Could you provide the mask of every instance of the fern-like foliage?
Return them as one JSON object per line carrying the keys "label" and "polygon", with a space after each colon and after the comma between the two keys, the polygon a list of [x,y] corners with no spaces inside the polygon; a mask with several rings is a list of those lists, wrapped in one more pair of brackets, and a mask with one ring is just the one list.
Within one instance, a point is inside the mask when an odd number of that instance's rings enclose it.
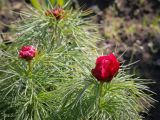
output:
{"label": "fern-like foliage", "polygon": [[[100,84],[91,74],[91,70],[94,66],[95,59],[98,57],[98,52],[96,52],[96,41],[101,40],[99,37],[96,25],[92,23],[90,19],[85,17],[88,13],[84,13],[79,10],[74,10],[64,7],[65,11],[64,19],[57,20],[52,16],[46,16],[45,11],[37,11],[32,8],[30,12],[21,12],[22,20],[19,22],[17,30],[17,40],[5,50],[0,50],[0,118],[4,119],[27,120],[125,120],[136,120],[143,119],[138,112],[143,112],[146,110],[145,105],[154,100],[144,91],[151,93],[146,85],[146,82],[127,74],[123,67],[122,68],[114,79],[109,83]],[[31,61],[30,65],[26,61],[19,58],[17,51],[24,45],[33,45],[37,47],[37,56]]]}
{"label": "fern-like foliage", "polygon": [[130,120],[134,119],[136,120],[140,120],[143,118],[139,113],[143,111],[143,112],[147,112],[147,108],[146,105],[151,105],[150,102],[151,104],[154,100],[145,92],[150,93],[152,93],[146,85],[150,83],[150,81],[140,79],[127,74],[125,70],[120,70],[119,74],[109,83],[104,83],[103,85],[95,80],[92,76],[88,74],[88,76],[80,83],[78,83],[68,91],[67,92],[65,97],[64,97],[60,111],[62,118],[73,120],[74,120],[76,115],[78,120],[84,119],[89,120],[124,120],[122,119]]}

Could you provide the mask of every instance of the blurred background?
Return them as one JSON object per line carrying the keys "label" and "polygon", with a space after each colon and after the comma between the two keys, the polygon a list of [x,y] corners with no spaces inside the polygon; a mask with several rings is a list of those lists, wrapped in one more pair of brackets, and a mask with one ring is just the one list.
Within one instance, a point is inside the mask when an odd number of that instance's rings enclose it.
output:
{"label": "blurred background", "polygon": [[[99,24],[99,31],[100,35],[105,39],[96,45],[101,48],[104,53],[116,52],[119,55],[124,55],[121,57],[121,61],[125,61],[126,64],[132,63],[138,60],[138,63],[132,65],[130,72],[135,74],[140,77],[146,79],[151,79],[157,83],[150,85],[151,90],[158,94],[153,96],[157,101],[160,101],[160,1],[158,0],[71,0],[72,6],[75,9],[80,9],[84,10],[91,9],[93,10],[92,16],[93,22]],[[40,7],[45,5],[43,4],[48,4],[49,0],[5,0],[0,0],[0,43],[5,42],[7,45],[12,43],[15,39],[16,35],[12,34],[14,30],[15,26],[13,23],[19,20],[20,16],[16,13],[27,9],[30,5],[38,9],[43,9]],[[145,120],[160,120],[160,103],[158,102],[153,105],[155,106],[150,108],[149,114],[145,114]],[[50,0],[52,4],[64,5],[69,0]]]}

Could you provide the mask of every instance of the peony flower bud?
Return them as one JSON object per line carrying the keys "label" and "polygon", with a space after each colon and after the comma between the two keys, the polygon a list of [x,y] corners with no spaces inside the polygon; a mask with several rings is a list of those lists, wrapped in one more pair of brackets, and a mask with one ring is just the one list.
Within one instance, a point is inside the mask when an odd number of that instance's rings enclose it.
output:
{"label": "peony flower bud", "polygon": [[65,11],[61,8],[54,8],[56,9],[47,10],[45,13],[46,16],[53,16],[58,20],[62,19],[64,17],[64,13]]}
{"label": "peony flower bud", "polygon": [[36,50],[33,46],[23,46],[19,51],[19,57],[25,59],[27,61],[28,61],[32,60],[35,56],[37,51]]}
{"label": "peony flower bud", "polygon": [[108,82],[112,80],[112,79],[117,73],[119,69],[120,64],[118,60],[116,59],[115,55],[111,53],[112,54],[110,54],[106,56],[101,56],[97,58],[96,63],[96,67],[91,71],[93,76],[99,81],[102,82]]}

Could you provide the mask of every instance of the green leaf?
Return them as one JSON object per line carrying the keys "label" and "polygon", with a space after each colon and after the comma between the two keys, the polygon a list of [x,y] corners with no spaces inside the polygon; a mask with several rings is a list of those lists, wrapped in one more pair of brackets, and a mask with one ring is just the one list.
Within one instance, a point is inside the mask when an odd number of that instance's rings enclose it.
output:
{"label": "green leaf", "polygon": [[49,0],[52,5],[54,5],[55,4],[55,0]]}
{"label": "green leaf", "polygon": [[39,1],[37,0],[30,0],[31,4],[37,9],[40,10],[42,10],[42,8]]}
{"label": "green leaf", "polygon": [[63,6],[65,4],[65,0],[58,0],[57,3],[58,5]]}

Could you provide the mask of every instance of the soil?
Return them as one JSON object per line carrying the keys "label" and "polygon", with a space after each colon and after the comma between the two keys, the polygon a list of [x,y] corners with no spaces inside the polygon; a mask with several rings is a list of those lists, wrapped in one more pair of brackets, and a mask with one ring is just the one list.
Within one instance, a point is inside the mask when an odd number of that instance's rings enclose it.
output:
{"label": "soil", "polygon": [[[101,24],[100,29],[100,34],[106,39],[98,44],[98,47],[105,46],[104,53],[114,52],[118,55],[124,54],[121,59],[121,61],[126,61],[125,64],[131,63],[135,61],[140,60],[138,63],[132,66],[132,73],[134,70],[136,75],[137,74],[143,78],[151,79],[157,83],[150,85],[151,90],[158,94],[153,96],[155,100],[160,101],[160,25],[159,21],[160,9],[160,4],[159,0],[101,0],[79,0],[80,6],[83,6],[84,9],[92,8],[94,11],[96,16],[94,21]],[[26,4],[21,0],[2,0],[7,2],[0,3],[0,30],[1,36],[0,41],[9,43],[14,41],[14,36],[10,36],[12,22],[20,19],[18,15],[14,14],[12,11],[20,12],[19,11],[26,8]],[[156,102],[150,110],[148,115],[144,115],[146,120],[159,120],[160,116],[160,103]],[[25,0],[28,2],[29,4],[29,0]],[[135,70],[136,67],[136,72]]]}

